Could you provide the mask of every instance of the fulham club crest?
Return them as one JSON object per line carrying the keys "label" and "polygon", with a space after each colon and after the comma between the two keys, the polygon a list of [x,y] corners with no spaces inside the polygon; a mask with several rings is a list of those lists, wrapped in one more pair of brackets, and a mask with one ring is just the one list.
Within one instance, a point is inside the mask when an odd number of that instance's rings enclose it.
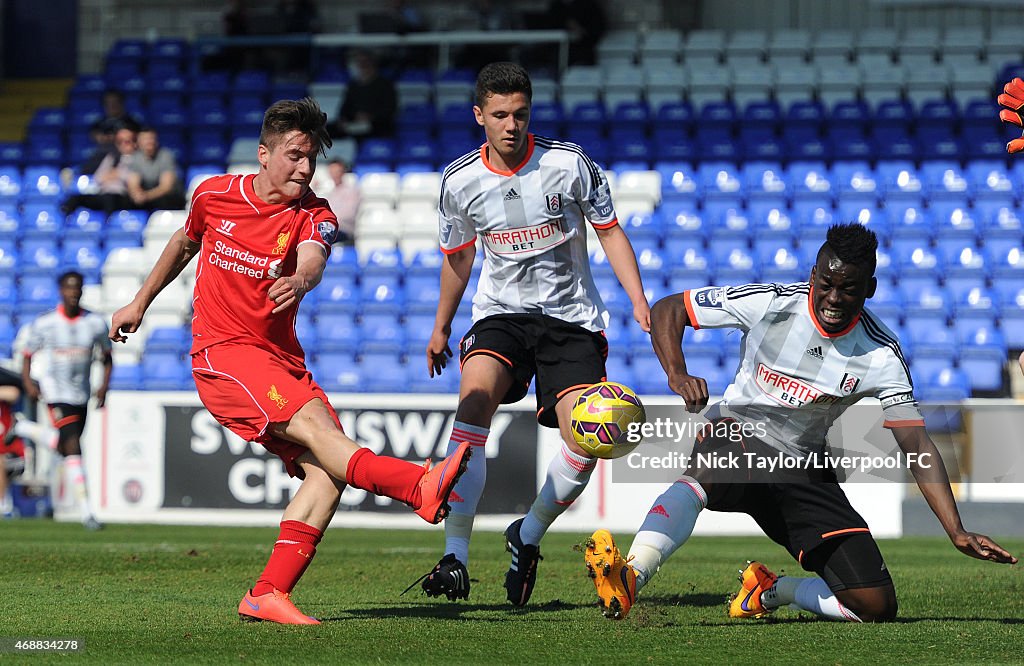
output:
{"label": "fulham club crest", "polygon": [[562,209],[562,193],[548,193],[545,195],[547,211],[554,214],[560,213]]}
{"label": "fulham club crest", "polygon": [[853,375],[845,372],[840,385],[841,392],[845,396],[853,395],[859,385],[860,379]]}

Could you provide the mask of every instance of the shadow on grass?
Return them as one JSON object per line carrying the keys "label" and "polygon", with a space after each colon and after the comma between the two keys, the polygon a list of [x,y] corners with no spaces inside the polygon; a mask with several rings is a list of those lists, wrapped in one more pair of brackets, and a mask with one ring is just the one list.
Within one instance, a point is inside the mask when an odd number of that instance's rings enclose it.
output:
{"label": "shadow on grass", "polygon": [[[334,622],[359,618],[374,619],[383,617],[400,618],[458,619],[465,615],[483,612],[503,613],[504,615],[522,619],[533,615],[540,619],[547,613],[568,611],[592,606],[589,604],[579,604],[567,603],[557,599],[541,604],[531,605],[521,608],[514,607],[507,603],[487,604],[478,604],[467,602],[398,602],[382,606],[351,608],[345,610],[343,615],[332,617],[318,617],[323,622]],[[505,616],[489,617],[474,616],[473,621],[502,622],[506,620]]]}

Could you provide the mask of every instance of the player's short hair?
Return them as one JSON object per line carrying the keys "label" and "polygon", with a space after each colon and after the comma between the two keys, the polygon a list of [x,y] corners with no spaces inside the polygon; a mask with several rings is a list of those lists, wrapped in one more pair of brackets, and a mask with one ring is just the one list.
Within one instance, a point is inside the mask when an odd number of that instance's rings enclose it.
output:
{"label": "player's short hair", "polygon": [[841,223],[830,226],[827,232],[826,241],[819,250],[816,261],[820,261],[826,253],[830,253],[844,263],[870,268],[869,275],[873,275],[876,267],[877,259],[876,254],[878,246],[878,240],[875,233],[860,223]]}
{"label": "player's short hair", "polygon": [[306,97],[300,100],[281,100],[271,105],[265,112],[259,139],[260,144],[273,148],[284,134],[297,130],[308,136],[317,143],[319,152],[326,157],[326,149],[332,146],[332,140],[327,131],[327,116],[322,111],[316,100],[310,97]]}
{"label": "player's short hair", "polygon": [[77,278],[79,282],[84,284],[84,275],[76,270],[68,270],[61,272],[57,279],[56,283],[60,286],[67,279],[73,277]]}
{"label": "player's short hair", "polygon": [[511,62],[494,62],[483,67],[477,77],[475,91],[476,105],[482,108],[489,97],[496,94],[509,95],[516,93],[521,93],[525,95],[528,101],[532,101],[532,84],[528,73],[522,66]]}

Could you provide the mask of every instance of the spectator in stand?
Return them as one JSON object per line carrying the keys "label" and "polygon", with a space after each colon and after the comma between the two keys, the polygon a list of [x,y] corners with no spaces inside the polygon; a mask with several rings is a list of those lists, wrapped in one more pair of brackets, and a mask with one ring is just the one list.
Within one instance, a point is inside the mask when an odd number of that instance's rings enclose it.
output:
{"label": "spectator in stand", "polygon": [[397,106],[397,95],[394,83],[380,75],[376,60],[367,52],[358,50],[351,53],[349,66],[351,78],[341,105],[338,118],[333,128],[333,136],[338,137],[385,137],[393,134],[395,117]]}
{"label": "spectator in stand", "polygon": [[147,210],[181,209],[185,207],[184,195],[175,158],[170,150],[160,146],[156,129],[142,128],[137,137],[138,150],[128,167],[127,189],[135,208]]}
{"label": "spectator in stand", "polygon": [[68,197],[60,207],[65,216],[79,207],[101,210],[108,214],[115,210],[131,208],[135,205],[128,193],[128,181],[130,173],[130,166],[135,156],[137,145],[136,133],[132,128],[124,127],[116,131],[114,142],[115,151],[105,156],[94,173],[94,180],[98,189],[97,193],[78,194]]}
{"label": "spectator in stand", "polygon": [[328,171],[334,187],[324,195],[331,209],[337,218],[339,228],[338,243],[349,245],[354,244],[356,219],[361,203],[361,192],[357,184],[345,178],[349,171],[348,166],[341,158],[332,158],[328,164]]}
{"label": "spectator in stand", "polygon": [[90,133],[97,147],[80,168],[80,173],[84,175],[93,175],[105,156],[116,152],[115,137],[118,130],[127,128],[137,132],[140,127],[139,121],[125,110],[123,93],[117,90],[108,90],[104,92],[102,100],[104,116],[92,124],[90,128]]}

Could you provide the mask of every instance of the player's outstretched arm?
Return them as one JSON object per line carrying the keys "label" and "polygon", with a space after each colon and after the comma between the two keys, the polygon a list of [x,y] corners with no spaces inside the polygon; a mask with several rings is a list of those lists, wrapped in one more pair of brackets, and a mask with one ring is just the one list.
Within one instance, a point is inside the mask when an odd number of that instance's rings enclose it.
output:
{"label": "player's outstretched arm", "polygon": [[670,389],[683,398],[688,412],[697,413],[707,405],[710,400],[705,378],[693,376],[688,373],[682,347],[684,329],[690,323],[685,304],[685,295],[680,293],[663,298],[656,302],[650,311],[652,345],[666,373]]}
{"label": "player's outstretched arm", "polygon": [[938,451],[923,426],[910,426],[891,429],[898,444],[904,454],[912,455],[914,461],[910,466],[916,482],[931,509],[956,548],[971,557],[1002,563],[1016,563],[1017,559],[987,536],[966,531],[962,524],[944,464]]}
{"label": "player's outstretched arm", "polygon": [[112,324],[108,336],[114,342],[127,342],[127,335],[137,331],[148,307],[165,286],[175,279],[199,250],[200,244],[188,238],[182,229],[178,229],[169,240],[153,268],[140,288],[132,302],[115,312],[112,318]]}
{"label": "player's outstretched arm", "polygon": [[651,311],[644,290],[634,250],[627,236],[619,224],[609,228],[596,230],[599,239],[617,278],[631,300],[634,318],[645,332],[651,332]]}
{"label": "player's outstretched arm", "polygon": [[439,375],[447,364],[447,359],[453,355],[449,345],[452,322],[470,278],[476,251],[474,243],[461,250],[446,255],[441,267],[440,284],[440,295],[435,318],[434,328],[426,349],[426,357],[429,376]]}
{"label": "player's outstretched arm", "polygon": [[279,277],[268,291],[268,296],[275,304],[272,314],[278,313],[293,307],[297,307],[305,295],[320,283],[327,259],[326,252],[323,247],[316,243],[309,242],[300,244],[297,249],[297,265],[294,275]]}

